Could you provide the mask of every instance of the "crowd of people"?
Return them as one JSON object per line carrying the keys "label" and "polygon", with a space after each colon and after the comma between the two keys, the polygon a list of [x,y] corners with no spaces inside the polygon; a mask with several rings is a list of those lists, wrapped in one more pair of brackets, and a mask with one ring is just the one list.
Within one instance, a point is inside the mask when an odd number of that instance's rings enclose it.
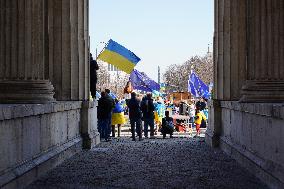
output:
{"label": "crowd of people", "polygon": [[[121,133],[121,127],[126,123],[125,114],[128,114],[131,127],[132,140],[136,141],[136,134],[141,141],[142,139],[142,133],[146,139],[148,136],[150,126],[150,138],[154,138],[159,130],[165,139],[167,133],[172,137],[175,129],[178,130],[174,123],[173,114],[185,115],[189,117],[191,121],[191,127],[195,125],[196,131],[196,136],[200,136],[200,128],[206,127],[206,120],[208,117],[208,111],[206,107],[206,99],[200,98],[197,102],[191,101],[190,105],[183,101],[177,104],[161,97],[153,98],[151,93],[147,93],[144,97],[134,92],[130,81],[128,81],[124,89],[124,96],[122,100],[114,99],[112,98],[109,88],[101,92],[101,96],[98,101],[98,109],[97,113],[98,123],[98,128],[101,139],[105,139],[105,141],[110,141],[110,136],[115,137],[116,127],[118,132],[117,136],[120,137]],[[96,88],[97,76],[96,72],[99,68],[95,58],[94,60],[91,53],[90,56],[90,67],[91,73],[90,86],[91,96],[96,98]],[[175,120],[180,122],[181,124],[183,120]],[[142,121],[144,124],[142,127]]]}
{"label": "crowd of people", "polygon": [[[200,128],[206,128],[206,121],[208,117],[208,112],[206,106],[206,99],[201,98],[195,102],[193,100],[190,105],[183,101],[176,105],[169,101],[160,97],[154,98],[152,97],[152,93],[149,93],[142,95],[129,90],[130,94],[125,96],[122,100],[114,99],[110,96],[110,90],[107,89],[101,93],[101,97],[98,101],[98,112],[97,116],[98,120],[98,128],[101,138],[106,141],[110,141],[112,137],[116,137],[116,125],[118,130],[117,136],[121,137],[121,128],[126,122],[125,115],[128,115],[131,131],[131,137],[134,142],[138,136],[138,140],[143,140],[143,138],[154,138],[159,130],[164,139],[168,133],[171,139],[175,130],[175,121],[172,116],[175,114],[184,115],[190,118],[191,123],[190,126],[196,128],[196,137],[200,136]],[[126,96],[129,98],[125,99]]]}

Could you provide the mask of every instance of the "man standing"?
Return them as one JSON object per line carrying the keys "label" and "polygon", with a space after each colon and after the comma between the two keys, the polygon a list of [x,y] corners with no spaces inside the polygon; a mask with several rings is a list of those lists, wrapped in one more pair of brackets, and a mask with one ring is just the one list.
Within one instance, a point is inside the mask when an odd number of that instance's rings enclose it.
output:
{"label": "man standing", "polygon": [[141,121],[142,115],[142,113],[140,107],[140,100],[136,97],[136,93],[134,92],[131,93],[131,98],[127,103],[128,109],[129,107],[129,117],[131,126],[132,140],[135,141],[135,127],[136,125],[136,130],[139,137],[139,140],[142,140],[141,128],[141,124],[142,120]]}
{"label": "man standing", "polygon": [[143,114],[144,128],[144,134],[145,138],[148,138],[148,126],[150,126],[150,136],[151,138],[154,137],[154,112],[155,108],[153,102],[152,95],[153,94],[149,93],[142,99],[141,105],[141,109]]}
{"label": "man standing", "polygon": [[92,97],[95,98],[96,96],[96,91],[97,75],[97,71],[99,68],[97,63],[96,60],[94,60],[91,53],[90,54],[90,89]]}
{"label": "man standing", "polygon": [[101,92],[101,97],[98,102],[97,114],[98,122],[98,128],[100,135],[101,139],[105,139],[106,141],[110,141],[110,126],[108,125],[112,124],[110,122],[109,115],[111,115],[112,108],[112,104],[109,100],[106,93],[105,92]]}
{"label": "man standing", "polygon": [[[110,90],[109,89],[105,89],[106,97],[109,102],[110,103],[111,103],[112,108],[110,109],[114,109],[115,105],[115,101],[114,100],[111,96],[110,94]],[[111,111],[108,116],[109,122],[108,129],[110,135],[111,132],[111,125],[112,111]]]}

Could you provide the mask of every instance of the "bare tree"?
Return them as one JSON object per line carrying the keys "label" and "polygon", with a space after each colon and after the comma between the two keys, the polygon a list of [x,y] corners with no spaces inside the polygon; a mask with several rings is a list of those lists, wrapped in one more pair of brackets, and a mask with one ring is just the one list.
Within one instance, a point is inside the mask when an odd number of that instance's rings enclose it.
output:
{"label": "bare tree", "polygon": [[98,62],[99,68],[99,70],[97,72],[98,77],[97,88],[99,91],[103,91],[105,89],[110,87],[110,75],[105,64],[101,62]]}
{"label": "bare tree", "polygon": [[[99,69],[97,72],[98,75],[97,90],[102,91],[106,89],[106,88],[110,89],[113,93],[116,93],[117,97],[121,98],[122,96],[123,98],[123,90],[126,84],[129,79],[129,74],[121,73],[123,72],[118,72],[118,76],[115,76],[111,77],[111,75],[108,71],[107,68],[107,64],[100,61],[99,63],[98,61]],[[115,79],[112,78],[115,77]]]}
{"label": "bare tree", "polygon": [[209,53],[202,57],[198,56],[194,56],[192,57],[184,63],[180,65],[174,64],[169,66],[163,76],[164,80],[167,85],[167,91],[187,91],[188,85],[188,81],[191,70],[192,69],[201,79],[204,83],[208,84],[213,81],[213,58],[211,53]]}

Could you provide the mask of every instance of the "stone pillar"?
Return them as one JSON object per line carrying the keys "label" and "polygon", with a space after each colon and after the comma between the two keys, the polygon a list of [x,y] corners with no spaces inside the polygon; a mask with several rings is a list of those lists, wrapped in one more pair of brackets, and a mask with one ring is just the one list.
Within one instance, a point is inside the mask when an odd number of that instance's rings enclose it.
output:
{"label": "stone pillar", "polygon": [[215,20],[214,43],[214,99],[223,100],[239,100],[241,96],[240,92],[245,80],[246,68],[246,0],[233,0],[229,1],[225,0],[215,0]]}
{"label": "stone pillar", "polygon": [[96,101],[92,102],[88,101],[86,101],[82,103],[81,113],[80,132],[83,139],[83,148],[86,149],[90,149],[100,142],[99,131],[98,133],[97,126],[97,115],[96,110],[97,112],[96,105],[97,107]]}
{"label": "stone pillar", "polygon": [[80,132],[83,139],[83,148],[89,149],[99,142],[99,136],[96,125],[97,125],[96,116],[96,107],[93,102],[89,102],[89,39],[88,6],[89,0],[48,0],[49,40],[49,60],[51,80],[55,88],[55,96],[58,101],[82,101],[80,128]]}
{"label": "stone pillar", "polygon": [[55,98],[60,101],[77,100],[84,101],[88,100],[89,96],[89,42],[88,35],[89,37],[88,18],[88,0],[48,0],[49,42],[49,60],[51,80],[55,88]]}
{"label": "stone pillar", "polygon": [[48,65],[47,46],[46,41],[47,33],[46,4],[46,0],[29,0],[25,1],[11,0],[1,0],[0,3],[0,79],[0,103],[42,103],[54,101],[53,94],[54,96],[53,87],[49,80],[49,74],[47,73]]}
{"label": "stone pillar", "polygon": [[246,81],[242,88],[242,95],[241,102],[284,102],[284,44],[284,4],[283,0],[252,0],[248,2],[248,11],[249,15],[247,20],[248,24],[248,52]]}
{"label": "stone pillar", "polygon": [[219,146],[221,133],[222,127],[222,118],[221,120],[222,113],[221,108],[220,101],[216,100],[211,100],[208,105],[209,109],[209,117],[207,130],[205,139],[207,144],[213,147],[217,147]]}
{"label": "stone pillar", "polygon": [[214,28],[215,26],[214,35],[214,100],[211,102],[209,107],[210,117],[206,138],[207,143],[213,146],[218,146],[222,129],[221,116],[221,112],[220,101],[238,101],[241,97],[241,89],[246,79],[246,47],[247,43],[246,41],[247,37],[246,24],[247,12],[246,14],[247,6],[247,0],[215,0],[215,21]]}

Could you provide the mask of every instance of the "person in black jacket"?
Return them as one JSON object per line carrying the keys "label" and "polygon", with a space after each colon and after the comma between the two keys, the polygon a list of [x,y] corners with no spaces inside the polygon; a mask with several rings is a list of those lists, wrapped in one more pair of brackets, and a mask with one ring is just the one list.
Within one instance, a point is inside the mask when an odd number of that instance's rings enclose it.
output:
{"label": "person in black jacket", "polygon": [[[111,97],[110,93],[111,93],[110,89],[105,89],[106,97],[112,105],[112,109],[114,109],[115,105],[116,104],[114,99]],[[109,135],[111,132],[111,125],[112,111],[109,113],[109,118],[108,116],[109,122],[109,126],[108,124],[109,128],[108,131],[110,132]]]}
{"label": "person in black jacket", "polygon": [[142,113],[140,107],[140,100],[136,97],[136,93],[134,92],[131,93],[131,98],[127,103],[127,104],[129,111],[129,117],[131,126],[132,140],[135,141],[135,127],[136,125],[136,130],[139,137],[139,140],[142,140],[141,127],[142,119],[141,121],[142,115]]}
{"label": "person in black jacket", "polygon": [[94,60],[91,53],[90,54],[90,89],[92,97],[95,98],[96,96],[96,91],[97,75],[97,71],[99,68],[97,63],[96,60]]}
{"label": "person in black jacket", "polygon": [[149,93],[142,99],[141,105],[141,109],[143,114],[144,128],[144,134],[145,138],[148,138],[148,124],[150,127],[150,137],[154,137],[154,112],[155,108],[153,102],[152,95],[153,94]]}
{"label": "person in black jacket", "polygon": [[112,124],[110,122],[109,115],[111,115],[112,109],[112,103],[108,98],[106,93],[105,92],[101,92],[101,97],[98,102],[97,114],[98,122],[98,128],[100,135],[101,139],[106,139],[104,140],[109,141],[110,139],[110,126],[108,125]]}
{"label": "person in black jacket", "polygon": [[165,111],[165,118],[162,119],[162,124],[161,133],[163,134],[163,138],[167,137],[166,136],[166,134],[170,134],[170,138],[174,137],[171,135],[173,135],[174,129],[173,118],[169,116],[169,111]]}

